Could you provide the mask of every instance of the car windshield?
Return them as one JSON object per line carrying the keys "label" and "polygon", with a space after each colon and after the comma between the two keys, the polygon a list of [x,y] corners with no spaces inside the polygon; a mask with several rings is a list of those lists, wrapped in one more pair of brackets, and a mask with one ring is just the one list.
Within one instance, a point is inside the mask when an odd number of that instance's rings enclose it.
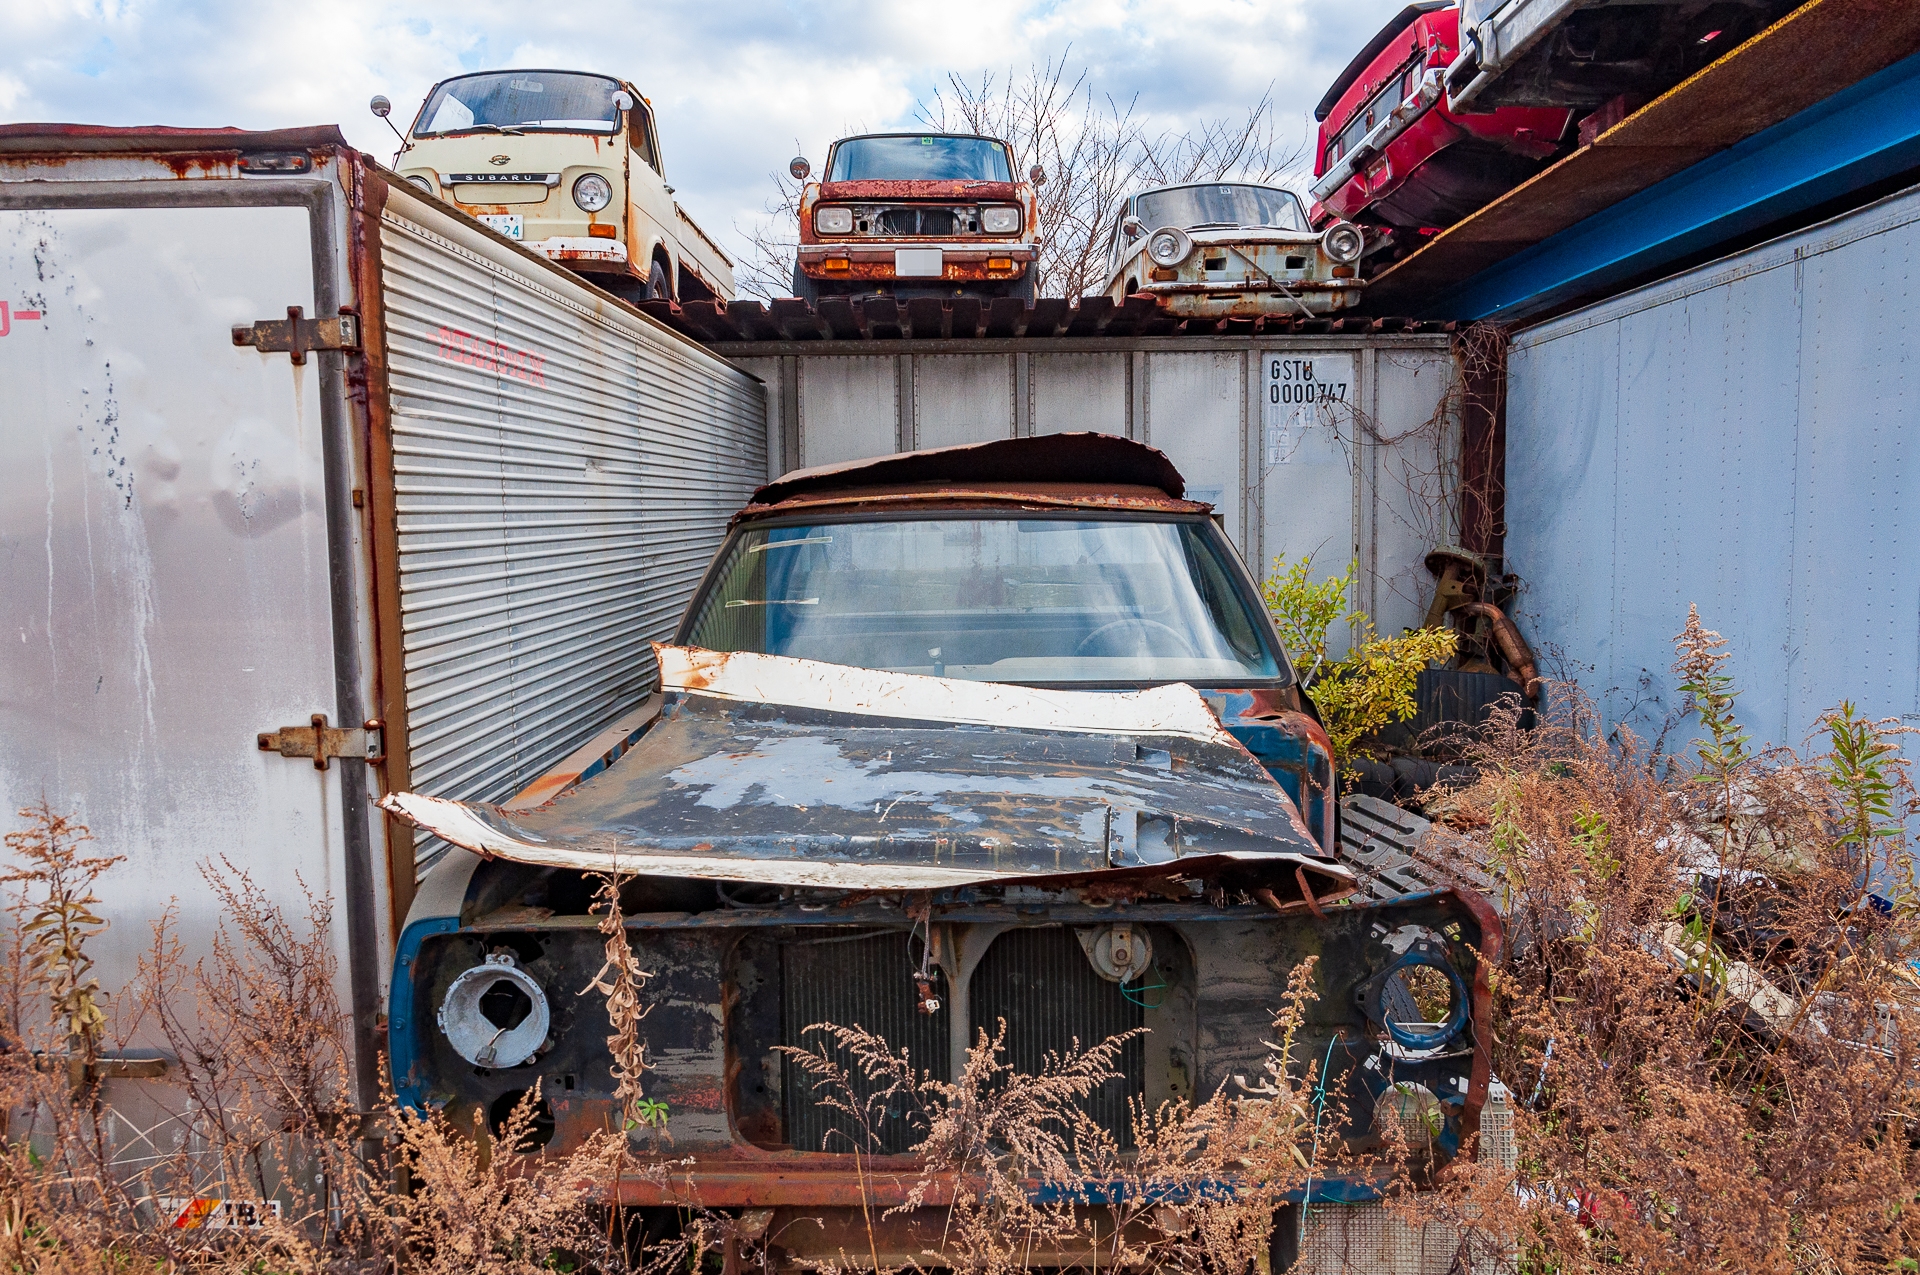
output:
{"label": "car windshield", "polygon": [[1150,229],[1170,226],[1189,229],[1205,226],[1267,227],[1306,232],[1307,224],[1297,196],[1286,190],[1246,184],[1216,184],[1178,187],[1144,193],[1137,198],[1135,215]]}
{"label": "car windshield", "polygon": [[612,133],[621,128],[621,111],[613,98],[621,89],[620,83],[602,76],[561,72],[542,71],[492,73],[462,77],[439,84],[427,102],[414,135],[422,137],[473,130],[504,129]]}
{"label": "car windshield", "polygon": [[981,681],[1028,683],[1236,682],[1279,679],[1287,670],[1230,569],[1224,539],[1209,522],[980,516],[743,527],[731,540],[688,626],[688,642],[706,649],[774,654],[862,667]]}
{"label": "car windshield", "polygon": [[845,139],[837,144],[826,179],[833,182],[871,180],[971,180],[1010,182],[1012,178],[1007,152],[1002,143],[984,137],[924,136],[880,136]]}

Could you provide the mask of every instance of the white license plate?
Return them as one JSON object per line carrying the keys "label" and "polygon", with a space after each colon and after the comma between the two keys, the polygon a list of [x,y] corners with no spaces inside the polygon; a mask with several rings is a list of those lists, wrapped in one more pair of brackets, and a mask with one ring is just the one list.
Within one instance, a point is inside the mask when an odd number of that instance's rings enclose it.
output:
{"label": "white license plate", "polygon": [[896,249],[895,260],[895,274],[900,277],[942,277],[944,273],[944,258],[942,249],[932,248]]}
{"label": "white license plate", "polygon": [[523,238],[523,219],[521,214],[480,214],[477,219],[505,237],[518,241]]}

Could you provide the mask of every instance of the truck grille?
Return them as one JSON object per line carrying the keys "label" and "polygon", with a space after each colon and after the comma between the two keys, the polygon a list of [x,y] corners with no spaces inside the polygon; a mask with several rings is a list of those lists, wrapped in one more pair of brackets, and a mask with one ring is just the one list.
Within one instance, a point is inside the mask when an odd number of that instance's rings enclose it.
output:
{"label": "truck grille", "polygon": [[955,232],[955,216],[952,210],[941,208],[896,208],[882,211],[875,220],[877,233],[902,236],[952,236]]}
{"label": "truck grille", "polygon": [[[1106,981],[1093,969],[1076,936],[1066,927],[1013,930],[997,938],[976,969],[970,982],[970,1031],[997,1034],[999,1020],[1007,1022],[1007,1059],[1019,1073],[1036,1074],[1043,1068],[1047,1052],[1064,1053],[1077,1043],[1082,1050],[1144,1024],[1144,1008],[1126,996],[1119,985]],[[1142,1095],[1144,1088],[1145,1041],[1137,1035],[1122,1048],[1117,1064],[1122,1076],[1093,1093],[1084,1105],[1089,1115],[1125,1147],[1132,1145],[1128,1100]]]}
{"label": "truck grille", "polygon": [[892,1154],[908,1151],[926,1136],[927,1126],[914,1103],[901,1094],[876,1102],[875,1094],[885,1088],[859,1076],[856,1060],[825,1033],[804,1030],[819,1023],[863,1028],[884,1038],[895,1054],[905,1047],[916,1072],[931,1072],[935,1079],[949,1079],[949,1014],[945,981],[935,966],[932,983],[942,1009],[930,1015],[917,1009],[914,976],[920,968],[920,948],[904,931],[861,936],[799,939],[781,946],[781,1044],[814,1053],[824,1050],[852,1079],[852,1095],[867,1114],[868,1132],[851,1116],[828,1105],[848,1095],[818,1081],[789,1056],[784,1058],[782,1086],[786,1140],[795,1150]]}

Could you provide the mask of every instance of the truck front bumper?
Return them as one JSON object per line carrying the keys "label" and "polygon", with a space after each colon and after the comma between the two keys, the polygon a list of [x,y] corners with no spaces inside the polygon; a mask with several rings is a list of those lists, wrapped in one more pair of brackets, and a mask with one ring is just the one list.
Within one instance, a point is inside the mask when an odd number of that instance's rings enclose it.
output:
{"label": "truck front bumper", "polygon": [[595,264],[605,267],[624,267],[629,260],[625,244],[615,239],[578,237],[551,237],[524,243],[526,248],[557,262],[569,264]]}
{"label": "truck front bumper", "polygon": [[[1015,280],[1023,276],[1038,257],[1038,245],[1029,242],[921,241],[881,241],[856,243],[802,244],[798,250],[798,267],[808,278],[823,282],[838,280],[873,281],[975,282]],[[939,272],[927,270],[927,255],[939,252]]]}

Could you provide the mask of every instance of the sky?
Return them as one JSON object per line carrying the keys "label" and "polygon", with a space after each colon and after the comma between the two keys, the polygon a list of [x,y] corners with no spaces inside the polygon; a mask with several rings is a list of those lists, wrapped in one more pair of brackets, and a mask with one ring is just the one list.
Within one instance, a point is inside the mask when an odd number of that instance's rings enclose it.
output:
{"label": "sky", "polygon": [[1304,136],[1312,107],[1344,64],[1405,0],[1095,0],[1059,3],[990,0],[945,4],[789,0],[594,0],[582,3],[423,0],[411,5],[352,0],[0,0],[0,120],[264,128],[333,123],[356,145],[389,160],[397,144],[366,104],[375,93],[388,96],[403,127],[433,82],[466,71],[511,67],[581,69],[616,75],[634,82],[656,106],[666,174],[687,211],[737,257],[797,145],[818,167],[828,142],[851,131],[911,125],[917,107],[955,72],[973,81],[1064,56],[1099,93],[1132,100],[1156,123],[1177,129],[1197,119],[1242,115],[1271,88],[1280,124]]}

